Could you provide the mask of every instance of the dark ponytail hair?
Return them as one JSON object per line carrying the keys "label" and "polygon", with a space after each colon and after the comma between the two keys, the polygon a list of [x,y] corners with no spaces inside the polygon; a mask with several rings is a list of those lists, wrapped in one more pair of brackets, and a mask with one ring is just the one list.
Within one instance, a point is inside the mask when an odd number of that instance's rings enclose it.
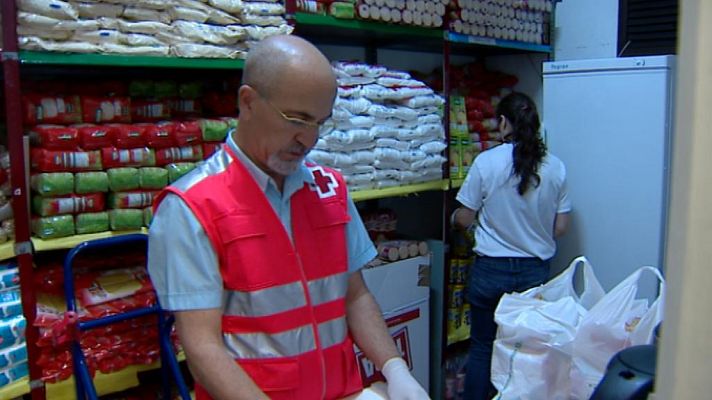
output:
{"label": "dark ponytail hair", "polygon": [[539,185],[540,178],[537,172],[547,150],[545,145],[539,133],[540,121],[535,104],[527,95],[517,92],[512,92],[501,100],[496,109],[497,117],[504,116],[512,126],[511,139],[513,143],[513,175],[520,177],[520,181],[517,188],[519,194],[524,195],[533,181],[535,187]]}

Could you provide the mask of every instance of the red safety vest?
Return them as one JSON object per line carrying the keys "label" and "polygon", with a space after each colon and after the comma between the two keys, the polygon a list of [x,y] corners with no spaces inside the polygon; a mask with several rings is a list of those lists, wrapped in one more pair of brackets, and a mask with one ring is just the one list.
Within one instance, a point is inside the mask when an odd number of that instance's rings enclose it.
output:
{"label": "red safety vest", "polygon": [[[180,196],[192,210],[203,227],[217,254],[227,298],[223,311],[222,327],[226,346],[237,362],[262,390],[273,399],[336,399],[348,396],[362,389],[362,383],[346,321],[345,297],[348,284],[348,266],[345,235],[345,227],[348,220],[346,187],[340,175],[333,170],[315,165],[307,165],[315,178],[315,184],[306,184],[291,197],[292,242],[264,194],[248,171],[225,145],[222,151],[207,161],[206,165],[163,191],[156,200],[156,206],[169,191]],[[211,399],[204,389],[196,384],[196,400]]]}

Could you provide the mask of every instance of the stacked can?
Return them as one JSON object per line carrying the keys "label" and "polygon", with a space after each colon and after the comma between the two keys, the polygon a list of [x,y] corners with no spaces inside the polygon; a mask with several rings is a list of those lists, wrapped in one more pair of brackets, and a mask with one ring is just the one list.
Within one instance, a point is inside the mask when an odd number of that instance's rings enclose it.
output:
{"label": "stacked can", "polygon": [[549,29],[553,7],[553,0],[457,0],[452,3],[453,7],[450,16],[450,31],[461,34],[538,44],[549,44]]}

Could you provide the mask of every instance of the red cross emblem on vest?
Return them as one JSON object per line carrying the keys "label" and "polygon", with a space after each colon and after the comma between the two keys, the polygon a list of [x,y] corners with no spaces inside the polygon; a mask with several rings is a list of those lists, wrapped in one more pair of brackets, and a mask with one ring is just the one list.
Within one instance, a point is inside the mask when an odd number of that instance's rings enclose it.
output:
{"label": "red cross emblem on vest", "polygon": [[315,182],[309,185],[311,190],[317,192],[320,198],[328,198],[336,195],[336,188],[338,188],[339,184],[333,173],[325,170],[320,166],[315,166],[309,168],[313,175]]}

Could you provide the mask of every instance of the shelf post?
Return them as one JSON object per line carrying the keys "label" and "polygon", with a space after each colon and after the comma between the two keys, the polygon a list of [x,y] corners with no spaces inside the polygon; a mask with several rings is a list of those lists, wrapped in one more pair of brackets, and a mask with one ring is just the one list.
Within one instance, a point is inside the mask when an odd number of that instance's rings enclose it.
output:
{"label": "shelf post", "polygon": [[30,235],[29,195],[27,185],[25,151],[23,141],[23,135],[20,78],[20,62],[18,54],[18,43],[16,31],[17,13],[15,1],[2,1],[2,20],[3,38],[1,58],[3,66],[4,80],[4,90],[8,149],[10,156],[11,171],[12,205],[15,223],[15,233],[16,249],[21,249],[16,254],[20,277],[23,314],[27,320],[26,334],[31,398],[35,400],[45,399],[45,390],[41,378],[41,369],[36,362],[39,358],[39,350],[36,345],[38,338],[38,329],[32,326],[36,315],[36,297],[33,288],[33,271]]}

